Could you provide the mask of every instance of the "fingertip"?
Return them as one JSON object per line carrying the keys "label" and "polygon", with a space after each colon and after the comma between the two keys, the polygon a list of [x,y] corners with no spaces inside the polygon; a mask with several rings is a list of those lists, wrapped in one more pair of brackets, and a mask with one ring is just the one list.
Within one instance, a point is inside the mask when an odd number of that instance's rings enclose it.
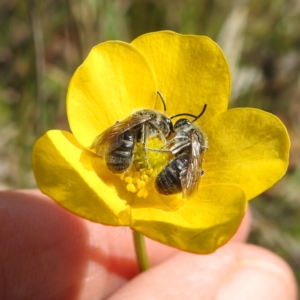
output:
{"label": "fingertip", "polygon": [[284,260],[267,250],[253,245],[248,245],[247,248],[241,248],[239,252],[237,252],[237,264],[230,269],[223,278],[220,283],[216,299],[219,300],[225,300],[229,299],[234,300],[248,300],[252,299],[261,300],[269,299],[276,300],[297,300],[297,285],[292,271]]}
{"label": "fingertip", "polygon": [[230,242],[246,242],[248,238],[250,232],[251,226],[251,222],[252,218],[251,215],[251,211],[249,207],[248,208],[240,225],[237,231],[233,237],[231,238]]}
{"label": "fingertip", "polygon": [[141,274],[133,279],[111,296],[110,300],[115,299],[155,299],[158,297],[166,299],[201,299],[234,300],[239,299],[248,300],[276,299],[297,300],[297,292],[295,279],[288,265],[280,258],[268,251],[258,247],[239,243],[230,243],[214,253],[209,255],[197,255],[181,252],[171,257],[148,271]]}

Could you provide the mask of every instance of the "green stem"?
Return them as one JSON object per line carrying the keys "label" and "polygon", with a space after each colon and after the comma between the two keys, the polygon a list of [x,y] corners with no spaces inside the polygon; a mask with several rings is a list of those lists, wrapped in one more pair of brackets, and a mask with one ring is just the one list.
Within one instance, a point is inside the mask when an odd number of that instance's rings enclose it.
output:
{"label": "green stem", "polygon": [[140,272],[141,272],[145,271],[149,269],[149,265],[148,258],[146,253],[146,249],[145,245],[144,236],[140,233],[134,230],[133,231],[133,235],[135,248],[138,264]]}

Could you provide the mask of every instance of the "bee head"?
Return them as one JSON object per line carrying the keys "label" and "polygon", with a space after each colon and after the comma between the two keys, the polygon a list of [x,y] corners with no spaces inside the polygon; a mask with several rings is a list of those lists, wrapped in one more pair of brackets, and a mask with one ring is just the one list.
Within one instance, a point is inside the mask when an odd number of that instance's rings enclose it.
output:
{"label": "bee head", "polygon": [[169,118],[164,115],[160,115],[160,116],[161,117],[157,118],[157,122],[161,131],[165,137],[166,138],[168,138],[174,130],[173,129],[173,124],[171,120]]}
{"label": "bee head", "polygon": [[183,119],[185,118],[181,119],[180,119],[176,121],[174,125],[174,129],[175,131],[179,129],[180,128],[187,127],[185,126],[190,126],[192,123],[187,119]]}

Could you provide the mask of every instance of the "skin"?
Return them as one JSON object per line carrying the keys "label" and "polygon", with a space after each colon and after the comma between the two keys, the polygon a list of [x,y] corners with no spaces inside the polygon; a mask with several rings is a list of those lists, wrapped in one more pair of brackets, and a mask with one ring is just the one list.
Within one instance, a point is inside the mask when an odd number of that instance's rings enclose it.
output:
{"label": "skin", "polygon": [[72,214],[38,191],[1,191],[0,199],[0,299],[64,299],[68,300],[119,299],[212,299],[223,300],[248,299],[297,300],[296,284],[292,271],[284,261],[272,253],[259,247],[245,244],[249,231],[251,216],[247,213],[239,230],[229,243],[210,255],[196,255],[174,249],[150,240],[146,240],[151,269],[139,275],[136,262],[131,232],[128,228],[110,227],[90,222]]}

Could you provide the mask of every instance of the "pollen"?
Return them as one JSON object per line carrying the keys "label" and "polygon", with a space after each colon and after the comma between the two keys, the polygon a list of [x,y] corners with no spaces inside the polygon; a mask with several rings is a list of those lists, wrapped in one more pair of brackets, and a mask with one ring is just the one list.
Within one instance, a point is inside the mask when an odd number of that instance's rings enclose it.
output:
{"label": "pollen", "polygon": [[126,187],[127,191],[134,193],[139,197],[147,198],[150,192],[154,190],[154,182],[157,175],[168,163],[172,157],[172,154],[165,152],[161,152],[159,151],[163,146],[163,142],[158,138],[149,138],[147,142],[146,148],[158,150],[158,151],[150,150],[146,150],[144,151],[141,143],[138,143],[135,147],[134,159],[131,168],[121,175],[120,174],[120,178],[126,183]]}

